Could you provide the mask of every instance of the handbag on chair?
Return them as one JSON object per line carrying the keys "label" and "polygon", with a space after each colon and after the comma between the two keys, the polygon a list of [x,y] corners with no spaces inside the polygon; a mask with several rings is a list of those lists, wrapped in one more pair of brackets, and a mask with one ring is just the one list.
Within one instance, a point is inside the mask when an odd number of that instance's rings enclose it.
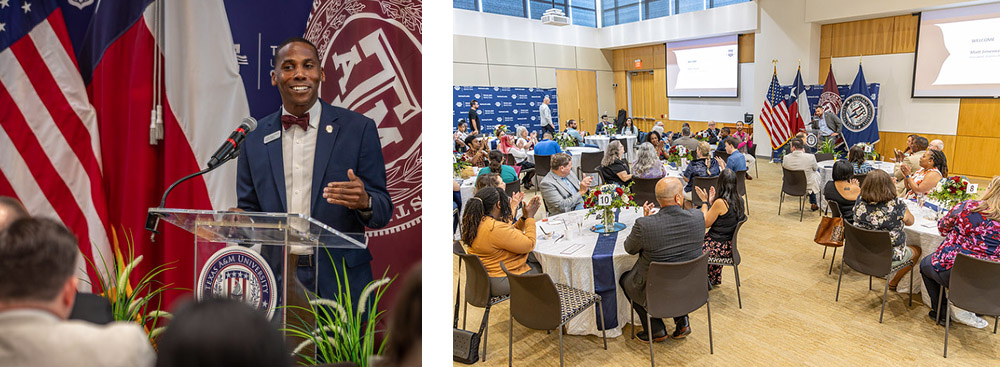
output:
{"label": "handbag on chair", "polygon": [[487,305],[478,333],[458,328],[458,322],[459,300],[461,297],[461,281],[459,278],[458,287],[458,292],[454,308],[453,333],[453,361],[465,364],[473,364],[479,361],[479,351],[480,341],[487,322],[490,309],[490,305]]}
{"label": "handbag on chair", "polygon": [[844,235],[844,229],[842,217],[832,217],[822,216],[813,241],[820,245],[829,246],[839,246],[843,245]]}

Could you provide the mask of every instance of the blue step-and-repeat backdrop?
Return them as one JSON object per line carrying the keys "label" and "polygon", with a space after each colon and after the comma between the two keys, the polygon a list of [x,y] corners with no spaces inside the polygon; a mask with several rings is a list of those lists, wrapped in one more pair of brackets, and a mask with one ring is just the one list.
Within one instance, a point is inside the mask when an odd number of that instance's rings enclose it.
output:
{"label": "blue step-and-repeat backdrop", "polygon": [[484,132],[491,133],[497,124],[505,124],[512,134],[517,126],[525,126],[529,132],[541,129],[539,107],[544,97],[549,96],[553,123],[556,129],[560,128],[558,117],[557,98],[556,89],[505,87],[455,86],[453,98],[454,103],[453,116],[453,132],[457,129],[459,119],[467,119],[471,101],[476,99],[480,106],[478,111]]}

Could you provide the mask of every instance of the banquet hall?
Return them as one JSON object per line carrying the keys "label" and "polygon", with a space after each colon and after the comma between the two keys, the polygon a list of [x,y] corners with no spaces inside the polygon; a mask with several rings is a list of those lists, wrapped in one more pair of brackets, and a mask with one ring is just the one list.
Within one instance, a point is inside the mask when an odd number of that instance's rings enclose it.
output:
{"label": "banquet hall", "polygon": [[1000,132],[989,124],[1000,116],[1000,57],[990,24],[1000,21],[1000,2],[967,1],[755,0],[453,0],[453,267],[454,365],[610,366],[669,365],[985,365],[1000,361],[1000,341],[995,334],[1000,304],[1000,217],[989,203],[1000,202],[1000,160],[994,158]]}

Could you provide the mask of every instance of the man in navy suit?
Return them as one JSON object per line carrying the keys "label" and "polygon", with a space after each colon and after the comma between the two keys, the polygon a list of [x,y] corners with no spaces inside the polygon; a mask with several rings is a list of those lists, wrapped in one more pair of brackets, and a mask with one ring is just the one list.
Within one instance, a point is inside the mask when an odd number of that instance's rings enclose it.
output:
{"label": "man in navy suit", "polygon": [[[374,121],[358,113],[330,105],[318,99],[319,83],[325,80],[316,47],[304,38],[294,37],[285,41],[277,48],[274,61],[275,68],[271,73],[271,84],[278,87],[282,102],[282,109],[261,119],[259,128],[248,134],[240,149],[237,184],[238,208],[248,211],[301,213],[314,218],[343,233],[363,236],[366,228],[382,228],[391,218],[393,207],[386,185],[385,165],[378,134]],[[370,264],[372,258],[368,249],[317,249],[295,246],[290,249],[289,267],[295,267],[299,281],[308,289],[316,288],[321,298],[336,298],[338,283],[334,274],[344,274],[341,264],[345,264],[354,305],[365,285],[373,279]],[[281,249],[276,246],[265,246],[261,253],[273,266],[281,261]]]}

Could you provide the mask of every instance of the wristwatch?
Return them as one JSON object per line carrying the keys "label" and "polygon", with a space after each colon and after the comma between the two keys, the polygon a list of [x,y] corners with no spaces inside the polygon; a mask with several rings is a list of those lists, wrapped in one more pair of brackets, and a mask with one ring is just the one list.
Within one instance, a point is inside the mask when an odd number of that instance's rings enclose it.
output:
{"label": "wristwatch", "polygon": [[372,206],[373,200],[371,195],[369,195],[369,197],[368,208],[360,209],[356,209],[360,212],[362,212],[369,213],[373,211],[373,207]]}

